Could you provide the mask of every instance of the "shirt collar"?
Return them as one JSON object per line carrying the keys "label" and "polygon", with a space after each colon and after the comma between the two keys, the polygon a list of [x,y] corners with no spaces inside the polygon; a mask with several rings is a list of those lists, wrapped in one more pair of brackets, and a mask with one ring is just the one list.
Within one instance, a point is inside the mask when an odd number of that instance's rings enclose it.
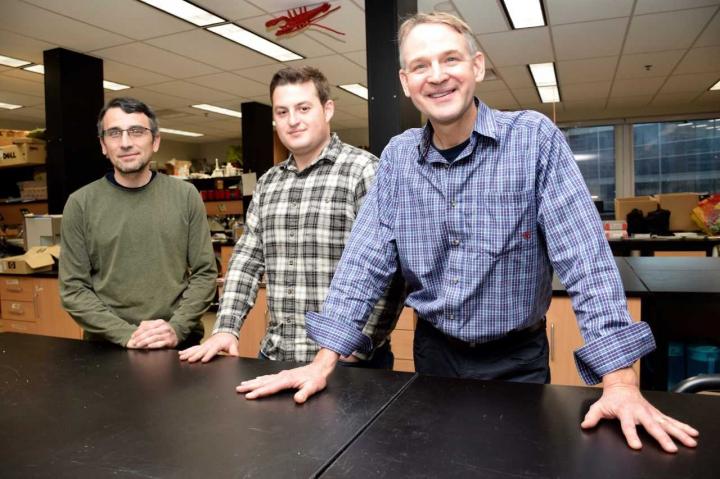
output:
{"label": "shirt collar", "polygon": [[[494,114],[494,111],[476,97],[473,99],[478,109],[477,117],[473,129],[473,134],[485,136],[497,142],[497,125]],[[427,155],[432,146],[432,137],[434,130],[429,120],[423,129],[421,141],[418,147],[419,155],[418,162],[423,162],[427,157]]]}
{"label": "shirt collar", "polygon": [[[326,161],[330,163],[335,163],[342,149],[343,144],[336,133],[332,133],[331,136],[330,141],[320,153],[316,159],[303,171],[308,171],[321,161]],[[288,158],[280,164],[280,167],[286,170],[298,172],[297,167],[293,154],[291,153]]]}

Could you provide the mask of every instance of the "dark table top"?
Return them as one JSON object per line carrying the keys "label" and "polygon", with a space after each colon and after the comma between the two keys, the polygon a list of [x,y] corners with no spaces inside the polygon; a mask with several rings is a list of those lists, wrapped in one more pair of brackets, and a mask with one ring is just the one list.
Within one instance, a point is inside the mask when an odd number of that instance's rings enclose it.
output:
{"label": "dark table top", "polygon": [[652,293],[687,293],[720,295],[720,258],[710,257],[626,257],[625,259],[637,276],[647,287]]}
{"label": "dark table top", "polygon": [[176,351],[130,351],[104,344],[5,333],[0,335],[0,477],[266,477],[310,477],[344,447],[413,376],[405,373],[348,369],[332,376],[327,392],[301,406],[295,405],[289,393],[260,401],[248,401],[236,394],[234,387],[244,379],[275,372],[292,364],[224,357],[205,365],[180,363]]}
{"label": "dark table top", "polygon": [[695,450],[682,447],[676,455],[665,454],[644,432],[640,435],[645,448],[639,453],[626,447],[618,422],[606,422],[586,433],[578,426],[589,406],[602,392],[595,388],[533,385],[444,379],[419,376],[345,452],[328,469],[322,478],[386,477],[491,478],[668,478],[717,477],[720,446],[720,400],[714,397],[651,392],[646,395],[666,413],[697,426],[702,431],[699,445]]}
{"label": "dark table top", "polygon": [[[627,296],[641,296],[648,293],[648,289],[638,277],[634,270],[630,266],[627,262],[625,257],[614,257],[623,285],[623,287]],[[555,274],[553,277],[553,295],[567,295],[565,287]]]}

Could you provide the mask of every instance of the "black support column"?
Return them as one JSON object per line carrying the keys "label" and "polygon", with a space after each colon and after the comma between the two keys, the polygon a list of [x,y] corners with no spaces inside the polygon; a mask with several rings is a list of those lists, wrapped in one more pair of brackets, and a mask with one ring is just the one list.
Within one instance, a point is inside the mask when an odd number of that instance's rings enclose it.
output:
{"label": "black support column", "polygon": [[241,103],[241,114],[243,168],[246,172],[251,171],[256,173],[258,179],[273,166],[274,149],[273,142],[272,110],[270,106],[256,102]]}
{"label": "black support column", "polygon": [[103,79],[103,60],[60,48],[44,51],[47,156],[48,208],[51,214],[60,214],[69,195],[79,188],[101,177],[110,167],[108,160],[103,157],[97,138],[96,119],[104,104]]}
{"label": "black support column", "polygon": [[399,68],[397,33],[399,26],[404,18],[417,12],[417,0],[365,0],[365,9],[367,69],[369,96],[368,110],[370,151],[378,157],[391,138],[406,129],[421,126],[421,116],[403,92],[400,83],[398,74]]}

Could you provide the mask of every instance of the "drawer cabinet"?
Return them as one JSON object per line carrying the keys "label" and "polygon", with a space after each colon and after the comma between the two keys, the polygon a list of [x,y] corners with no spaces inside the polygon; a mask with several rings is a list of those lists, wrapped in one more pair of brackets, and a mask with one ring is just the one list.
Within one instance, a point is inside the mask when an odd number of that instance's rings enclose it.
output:
{"label": "drawer cabinet", "polygon": [[58,282],[57,278],[24,276],[0,275],[0,332],[15,332],[78,339],[82,339],[82,330],[64,310],[61,306]]}

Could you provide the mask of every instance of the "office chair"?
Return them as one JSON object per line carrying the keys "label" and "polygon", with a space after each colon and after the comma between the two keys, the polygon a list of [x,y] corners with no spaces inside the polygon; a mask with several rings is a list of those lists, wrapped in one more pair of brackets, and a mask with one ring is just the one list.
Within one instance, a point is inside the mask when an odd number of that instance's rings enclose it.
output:
{"label": "office chair", "polygon": [[720,374],[701,374],[686,379],[678,383],[672,390],[672,392],[683,393],[695,393],[703,391],[720,390]]}

